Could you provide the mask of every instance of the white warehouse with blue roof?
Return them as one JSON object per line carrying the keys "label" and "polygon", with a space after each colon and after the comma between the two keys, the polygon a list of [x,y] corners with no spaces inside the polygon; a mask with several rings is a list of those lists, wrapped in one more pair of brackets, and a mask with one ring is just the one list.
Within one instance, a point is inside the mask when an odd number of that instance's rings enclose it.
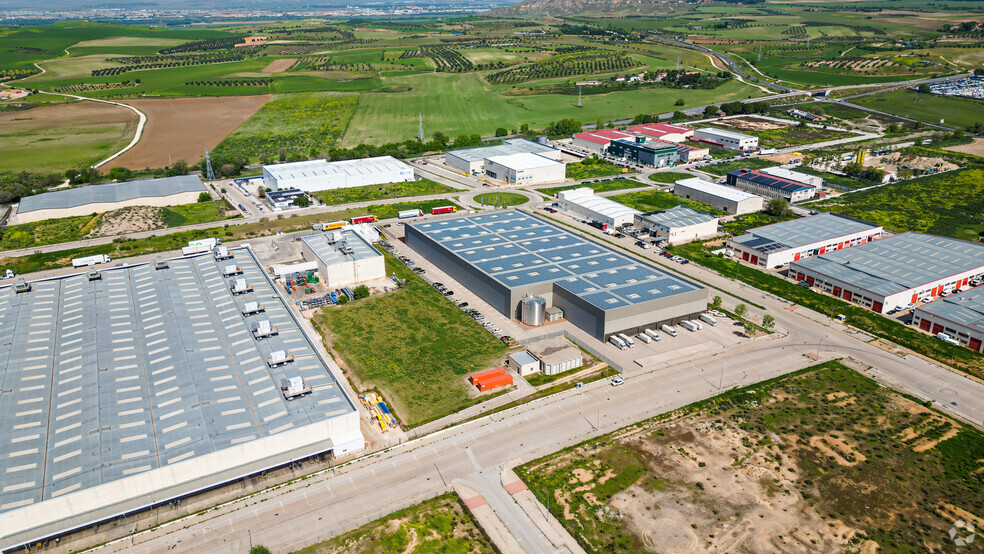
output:
{"label": "white warehouse with blue roof", "polygon": [[509,318],[517,318],[521,299],[528,294],[543,298],[547,306],[563,309],[566,320],[601,340],[619,332],[636,333],[646,328],[691,319],[706,310],[707,292],[703,287],[566,230],[552,223],[517,210],[508,210],[406,225],[406,244]]}

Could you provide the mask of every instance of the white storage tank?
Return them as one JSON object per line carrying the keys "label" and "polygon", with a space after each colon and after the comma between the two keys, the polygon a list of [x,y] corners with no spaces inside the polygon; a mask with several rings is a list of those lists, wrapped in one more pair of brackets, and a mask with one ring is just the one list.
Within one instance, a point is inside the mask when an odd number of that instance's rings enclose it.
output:
{"label": "white storage tank", "polygon": [[532,326],[538,326],[543,325],[545,319],[546,303],[542,297],[535,297],[531,295],[526,295],[521,301],[521,320],[524,324]]}

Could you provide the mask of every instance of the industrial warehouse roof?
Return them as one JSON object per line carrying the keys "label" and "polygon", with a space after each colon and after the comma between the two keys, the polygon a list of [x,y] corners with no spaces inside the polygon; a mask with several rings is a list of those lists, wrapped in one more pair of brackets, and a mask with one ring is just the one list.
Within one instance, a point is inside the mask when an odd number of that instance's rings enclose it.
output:
{"label": "industrial warehouse roof", "polygon": [[984,273],[984,244],[919,233],[906,233],[794,262],[796,266],[801,267],[880,295],[886,296],[922,286],[938,280],[980,268]]}
{"label": "industrial warehouse roof", "polygon": [[506,156],[521,153],[530,153],[534,154],[538,153],[555,151],[554,148],[524,139],[510,139],[503,141],[502,145],[479,147],[449,151],[446,155],[451,155],[470,162],[476,162],[484,160],[491,157],[500,156]]}
{"label": "industrial warehouse roof", "polygon": [[504,156],[494,156],[486,158],[488,161],[516,171],[534,169],[543,167],[563,165],[562,163],[540,155],[531,153],[518,153]]}
{"label": "industrial warehouse roof", "polygon": [[980,288],[975,288],[970,290],[947,297],[939,299],[916,308],[917,313],[922,312],[974,329],[980,332],[984,332],[984,291]]}
{"label": "industrial warehouse roof", "polygon": [[609,310],[701,289],[701,287],[654,266],[626,256],[607,247],[581,237],[551,223],[515,210],[503,211],[406,225],[438,243],[453,255],[511,289],[552,282],[603,310]]}
{"label": "industrial warehouse roof", "polygon": [[277,180],[316,177],[321,176],[330,177],[340,175],[355,176],[370,175],[411,170],[410,166],[390,156],[328,162],[326,159],[313,160],[264,166],[264,170]]}
{"label": "industrial warehouse roof", "polygon": [[29,196],[21,199],[18,209],[18,214],[48,209],[65,209],[94,204],[122,202],[145,197],[149,198],[164,197],[187,192],[205,192],[206,188],[198,175],[186,175],[158,179],[130,181],[92,185]]}
{"label": "industrial warehouse roof", "polygon": [[816,187],[792,180],[763,173],[759,171],[746,169],[740,169],[728,173],[736,179],[742,179],[767,187],[788,192],[794,192],[816,188]]}
{"label": "industrial warehouse roof", "polygon": [[563,201],[570,202],[588,210],[595,212],[607,217],[615,218],[620,217],[641,215],[643,212],[616,202],[602,196],[595,195],[593,189],[586,187],[583,187],[560,192],[558,196]]}
{"label": "industrial warehouse roof", "polygon": [[758,137],[734,131],[719,128],[709,127],[707,128],[696,129],[700,132],[708,132],[720,136],[730,138],[737,140],[754,139]]}
{"label": "industrial warehouse roof", "polygon": [[651,124],[644,124],[627,127],[629,131],[641,133],[659,138],[669,134],[679,134],[683,135],[692,134],[694,130],[690,128],[669,123],[653,123]]}
{"label": "industrial warehouse roof", "polygon": [[520,365],[524,365],[532,363],[539,363],[539,360],[527,351],[522,351],[510,355],[509,357],[516,363]]}
{"label": "industrial warehouse roof", "polygon": [[791,181],[807,184],[817,180],[822,180],[822,178],[776,166],[776,167],[765,168],[758,170],[762,173]]}
{"label": "industrial warehouse roof", "polygon": [[[0,513],[74,493],[143,473],[156,501],[166,497],[166,488],[175,485],[171,471],[154,472],[199,457],[353,412],[354,408],[249,249],[233,249],[234,260],[217,261],[210,255],[170,260],[168,269],[155,270],[153,264],[103,269],[99,280],[89,280],[85,274],[33,282],[31,292],[15,294],[13,287],[0,287],[0,375],[3,391],[0,406],[0,445],[6,470],[0,474]],[[279,389],[281,379],[299,376],[314,388],[312,396],[287,403]],[[220,472],[242,471],[254,459],[213,460],[194,478],[205,480]],[[220,268],[234,263],[254,291],[234,297]],[[256,341],[250,331],[259,320],[270,320],[280,334]],[[296,356],[293,362],[271,370],[266,363],[268,354],[282,349]],[[244,318],[241,306],[250,301],[262,303],[266,312]],[[268,452],[270,440],[253,450],[272,457],[286,451]],[[285,462],[280,459],[258,470]]]}
{"label": "industrial warehouse roof", "polygon": [[574,137],[596,143],[605,145],[609,144],[612,140],[623,138],[634,140],[636,135],[615,129],[598,129],[600,130],[582,132],[574,134]]}
{"label": "industrial warehouse roof", "polygon": [[382,254],[353,229],[346,228],[341,230],[330,231],[300,238],[325,265],[330,265],[340,262],[366,259],[383,256]]}
{"label": "industrial warehouse roof", "polygon": [[882,227],[832,213],[823,213],[817,215],[769,225],[748,230],[747,234],[731,239],[732,241],[765,253],[769,253],[802,247],[811,244],[834,241],[841,237],[870,230],[880,232]]}
{"label": "industrial warehouse roof", "polygon": [[676,185],[684,186],[690,189],[702,192],[723,199],[736,202],[757,198],[757,195],[750,193],[731,187],[710,182],[700,178],[693,177],[676,181]]}
{"label": "industrial warehouse roof", "polygon": [[666,210],[655,212],[641,216],[641,219],[656,225],[668,228],[676,228],[687,227],[717,220],[717,217],[706,214],[681,205]]}

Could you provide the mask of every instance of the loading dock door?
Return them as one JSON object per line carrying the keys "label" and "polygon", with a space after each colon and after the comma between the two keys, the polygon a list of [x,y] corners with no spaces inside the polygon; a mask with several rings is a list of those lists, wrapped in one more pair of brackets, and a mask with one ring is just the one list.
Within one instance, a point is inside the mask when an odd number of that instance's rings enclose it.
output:
{"label": "loading dock door", "polygon": [[920,322],[919,327],[923,330],[928,332],[930,330],[931,324],[930,320],[926,319],[922,319]]}
{"label": "loading dock door", "polygon": [[938,324],[934,324],[931,330],[931,333],[935,335],[942,331],[943,331],[944,327],[942,325]]}
{"label": "loading dock door", "polygon": [[881,302],[874,301],[872,305],[872,310],[878,313],[881,313],[883,309],[883,303]]}
{"label": "loading dock door", "polygon": [[749,259],[749,254],[746,252],[742,252],[742,260],[747,262]]}
{"label": "loading dock door", "polygon": [[848,290],[844,290],[842,296],[842,298],[849,301],[852,300],[852,292]]}
{"label": "loading dock door", "polygon": [[839,287],[835,286],[834,288],[833,286],[832,293],[833,295],[838,297],[841,295],[842,289]]}
{"label": "loading dock door", "polygon": [[758,265],[758,257],[754,255],[753,254],[750,258],[750,263],[753,265]]}
{"label": "loading dock door", "polygon": [[970,349],[980,352],[982,345],[982,340],[978,338],[970,338],[968,345]]}

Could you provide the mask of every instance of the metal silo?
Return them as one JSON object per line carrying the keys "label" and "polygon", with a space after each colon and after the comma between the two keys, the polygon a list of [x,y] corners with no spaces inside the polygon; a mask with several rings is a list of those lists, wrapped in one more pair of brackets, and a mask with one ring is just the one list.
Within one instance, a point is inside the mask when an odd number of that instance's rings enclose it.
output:
{"label": "metal silo", "polygon": [[545,315],[546,303],[544,299],[540,297],[535,297],[531,295],[526,295],[521,301],[521,320],[524,324],[532,326],[539,326],[544,323]]}

